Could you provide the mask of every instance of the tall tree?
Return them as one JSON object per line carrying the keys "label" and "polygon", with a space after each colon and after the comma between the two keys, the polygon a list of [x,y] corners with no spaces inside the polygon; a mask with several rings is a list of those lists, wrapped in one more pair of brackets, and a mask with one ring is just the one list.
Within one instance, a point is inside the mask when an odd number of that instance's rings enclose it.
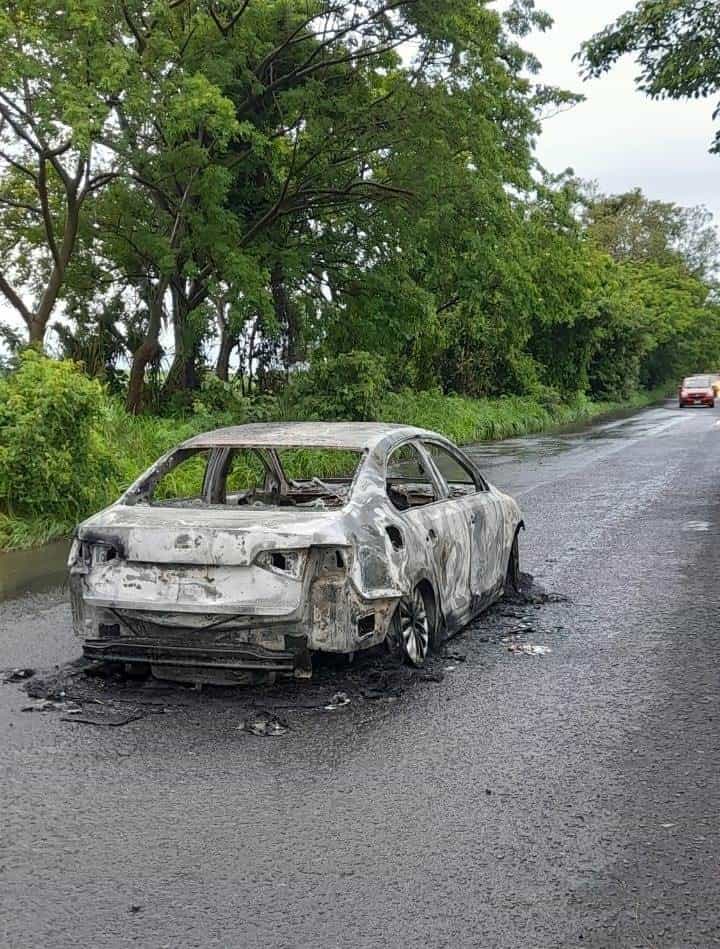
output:
{"label": "tall tree", "polygon": [[674,203],[648,199],[639,188],[619,195],[602,195],[587,190],[584,196],[583,220],[589,236],[595,244],[608,253],[617,261],[654,262],[661,264],[681,263],[691,273],[703,279],[711,279],[715,276],[720,258],[720,245],[710,212],[703,207],[683,208]]}
{"label": "tall tree", "polygon": [[[715,96],[720,92],[720,5],[714,0],[641,0],[636,6],[582,45],[580,56],[588,76],[598,76],[607,71],[625,54],[635,54],[640,68],[637,84],[640,89],[654,98],[705,98]],[[712,151],[720,153],[720,131],[712,144]],[[714,119],[720,115],[720,104],[714,111]]]}
{"label": "tall tree", "polygon": [[4,260],[0,277],[0,292],[25,322],[30,342],[42,344],[49,319],[59,298],[75,250],[83,209],[88,199],[110,183],[119,172],[113,154],[97,146],[101,135],[114,136],[111,119],[113,97],[131,91],[128,79],[128,51],[118,39],[115,27],[115,4],[96,0],[10,0],[0,11],[0,207],[0,252]]}
{"label": "tall tree", "polygon": [[598,397],[624,397],[641,383],[656,386],[677,374],[710,369],[717,357],[718,320],[712,292],[718,263],[718,239],[703,208],[683,208],[671,203],[650,200],[638,189],[624,194],[608,196],[585,190],[582,216],[589,244],[589,260],[593,265],[595,275],[588,324],[591,357],[587,374],[592,394]]}

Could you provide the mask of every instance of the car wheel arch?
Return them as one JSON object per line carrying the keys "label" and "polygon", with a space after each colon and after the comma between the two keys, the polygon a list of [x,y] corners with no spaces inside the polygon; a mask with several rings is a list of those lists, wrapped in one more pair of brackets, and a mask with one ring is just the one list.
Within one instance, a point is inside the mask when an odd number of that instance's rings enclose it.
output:
{"label": "car wheel arch", "polygon": [[394,637],[393,630],[400,614],[401,604],[412,599],[418,590],[422,596],[429,622],[429,650],[437,651],[445,639],[445,624],[437,593],[434,585],[428,577],[423,575],[417,578],[411,587],[398,600],[390,625],[386,643],[394,655],[402,654],[402,648]]}
{"label": "car wheel arch", "polygon": [[432,581],[428,577],[424,576],[416,580],[412,590],[419,589],[423,596],[428,614],[431,621],[431,648],[437,648],[444,638],[443,633],[445,626],[445,620],[439,593]]}
{"label": "car wheel arch", "polygon": [[520,532],[526,530],[524,521],[520,520],[513,533],[511,542],[508,551],[505,565],[504,580],[504,584],[505,590],[507,590],[510,571],[515,550],[518,549],[518,555],[515,568],[516,575],[513,579],[512,584],[516,593],[520,579],[519,550],[519,538]]}

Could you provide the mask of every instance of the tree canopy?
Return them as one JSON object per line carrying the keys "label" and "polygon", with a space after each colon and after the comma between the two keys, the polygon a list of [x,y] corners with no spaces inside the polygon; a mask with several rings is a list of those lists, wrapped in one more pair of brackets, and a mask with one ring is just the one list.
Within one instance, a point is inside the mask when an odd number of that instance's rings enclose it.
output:
{"label": "tree canopy", "polygon": [[[625,54],[634,54],[639,66],[638,87],[653,98],[705,98],[717,95],[720,90],[720,7],[715,0],[642,0],[634,7],[582,45],[580,56],[588,76],[597,76],[607,71]],[[712,151],[720,152],[720,131],[712,144]],[[717,118],[720,113],[719,102],[712,117]]]}
{"label": "tree canopy", "polygon": [[376,362],[387,384],[479,396],[529,392],[552,401],[577,392],[606,397],[662,381],[678,370],[679,360],[720,364],[714,285],[718,243],[705,211],[647,199],[639,189],[620,196],[601,196],[567,175],[556,176],[539,166],[533,149],[547,111],[574,103],[576,95],[537,82],[538,63],[522,46],[527,32],[552,25],[530,0],[516,0],[501,11],[489,0],[367,0],[351,4],[320,0],[12,0],[0,13],[0,35],[5,53],[0,69],[0,292],[23,319],[30,344],[52,343],[123,393],[129,410],[189,403],[210,372],[246,391],[272,391],[311,361],[316,379],[330,378],[321,366],[366,367]]}

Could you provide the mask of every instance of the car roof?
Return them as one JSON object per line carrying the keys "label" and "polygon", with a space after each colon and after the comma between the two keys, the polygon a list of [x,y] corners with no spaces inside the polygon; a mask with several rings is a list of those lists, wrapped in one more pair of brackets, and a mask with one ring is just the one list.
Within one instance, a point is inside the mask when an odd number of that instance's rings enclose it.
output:
{"label": "car roof", "polygon": [[412,426],[388,423],[358,422],[287,422],[283,423],[254,423],[217,429],[193,436],[182,444],[186,448],[241,447],[300,447],[333,448],[362,451],[374,449],[384,441],[389,445],[417,436],[443,438],[436,433]]}

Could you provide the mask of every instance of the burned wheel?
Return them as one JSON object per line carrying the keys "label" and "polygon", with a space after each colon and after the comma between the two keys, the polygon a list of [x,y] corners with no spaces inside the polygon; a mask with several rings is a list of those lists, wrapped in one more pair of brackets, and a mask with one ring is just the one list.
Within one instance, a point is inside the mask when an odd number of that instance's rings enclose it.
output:
{"label": "burned wheel", "polygon": [[388,639],[388,646],[391,652],[402,656],[409,664],[419,667],[423,665],[433,641],[433,626],[432,611],[421,588],[417,586],[414,591],[412,597],[403,597],[397,607]]}

